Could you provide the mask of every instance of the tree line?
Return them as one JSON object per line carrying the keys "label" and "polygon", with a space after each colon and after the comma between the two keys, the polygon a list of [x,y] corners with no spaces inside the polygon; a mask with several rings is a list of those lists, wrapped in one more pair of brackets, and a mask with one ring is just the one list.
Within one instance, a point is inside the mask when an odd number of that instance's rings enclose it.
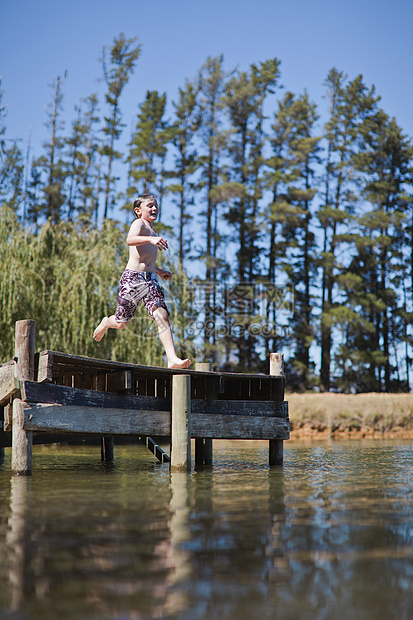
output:
{"label": "tree line", "polygon": [[[307,91],[295,94],[280,87],[280,60],[274,57],[244,69],[226,70],[222,56],[207,59],[193,79],[187,79],[171,103],[163,92],[148,91],[143,101],[137,103],[137,113],[125,152],[119,146],[126,129],[121,102],[142,50],[137,40],[120,35],[102,51],[101,64],[106,92],[102,104],[94,93],[79,102],[68,133],[62,123],[65,75],[55,78],[47,114],[47,135],[42,154],[32,158],[21,150],[18,140],[7,140],[5,106],[0,101],[0,185],[3,268],[1,297],[2,333],[9,332],[22,307],[12,300],[12,291],[32,301],[35,285],[39,308],[30,310],[43,317],[44,348],[65,347],[70,352],[97,355],[96,345],[89,341],[90,329],[116,300],[117,282],[124,265],[124,225],[114,217],[122,208],[131,211],[136,194],[155,193],[161,208],[159,228],[174,241],[177,278],[170,296],[175,308],[179,343],[186,352],[212,361],[217,368],[266,373],[269,351],[285,351],[289,388],[349,391],[409,391],[412,356],[413,226],[412,192],[413,150],[411,140],[382,108],[374,86],[366,85],[362,75],[351,78],[332,67],[324,83],[327,112],[322,113]],[[107,338],[100,354],[118,359],[136,359],[136,342],[146,364],[162,358],[153,338],[150,347],[142,344],[146,335],[135,326],[128,335]],[[29,279],[33,251],[42,263]],[[10,346],[1,338],[4,358]],[[62,281],[69,287],[64,295]]]}

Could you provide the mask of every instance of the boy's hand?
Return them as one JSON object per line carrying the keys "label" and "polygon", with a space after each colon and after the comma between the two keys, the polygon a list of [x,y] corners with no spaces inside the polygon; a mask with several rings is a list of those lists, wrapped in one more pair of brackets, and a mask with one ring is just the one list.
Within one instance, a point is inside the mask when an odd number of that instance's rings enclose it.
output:
{"label": "boy's hand", "polygon": [[172,276],[172,273],[168,271],[160,269],[156,269],[158,270],[156,272],[159,277],[165,280],[169,280]]}
{"label": "boy's hand", "polygon": [[161,237],[150,237],[150,242],[154,245],[160,250],[164,250],[168,249],[168,241]]}

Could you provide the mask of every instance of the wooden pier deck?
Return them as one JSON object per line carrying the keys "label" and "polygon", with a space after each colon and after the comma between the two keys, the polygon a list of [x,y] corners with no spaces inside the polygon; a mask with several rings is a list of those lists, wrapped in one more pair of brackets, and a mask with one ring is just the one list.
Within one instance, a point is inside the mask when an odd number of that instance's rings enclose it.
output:
{"label": "wooden pier deck", "polygon": [[106,438],[106,450],[111,451],[112,436],[171,437],[171,469],[187,471],[190,467],[190,439],[195,438],[197,464],[210,463],[212,459],[212,439],[269,439],[269,461],[271,465],[281,465],[283,460],[283,441],[289,438],[288,404],[284,400],[285,377],[282,373],[282,357],[271,353],[270,375],[218,372],[199,370],[178,370],[83,357],[52,351],[34,352],[34,321],[19,321],[16,325],[16,355],[14,360],[0,366],[0,415],[3,407],[4,428],[0,438],[4,446],[12,433],[12,468],[15,473],[23,474],[31,472],[33,434],[90,435]]}

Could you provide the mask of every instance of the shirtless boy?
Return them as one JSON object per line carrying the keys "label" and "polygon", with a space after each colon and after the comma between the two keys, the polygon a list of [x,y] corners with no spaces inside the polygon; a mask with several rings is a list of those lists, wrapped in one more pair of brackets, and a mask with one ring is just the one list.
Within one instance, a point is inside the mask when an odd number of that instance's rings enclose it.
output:
{"label": "shirtless boy", "polygon": [[169,312],[167,308],[162,290],[157,280],[156,275],[165,280],[172,278],[171,272],[159,268],[155,265],[158,250],[168,250],[168,243],[164,238],[157,236],[152,225],[156,220],[159,212],[156,200],[152,195],[146,194],[137,198],[134,203],[134,211],[137,218],[132,224],[127,239],[127,243],[129,247],[129,260],[120,281],[117,309],[115,315],[104,317],[94,332],[93,337],[96,341],[100,341],[109,328],[124,329],[133,316],[140,301],[142,301],[150,316],[157,322],[160,339],[164,347],[169,368],[187,368],[192,362],[188,359],[181,359],[176,355],[170,324],[168,318]]}

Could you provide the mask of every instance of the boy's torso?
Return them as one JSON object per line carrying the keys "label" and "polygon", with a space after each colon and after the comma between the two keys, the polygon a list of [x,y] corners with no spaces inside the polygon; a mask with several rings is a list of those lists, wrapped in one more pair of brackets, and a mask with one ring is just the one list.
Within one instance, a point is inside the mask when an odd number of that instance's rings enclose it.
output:
{"label": "boy's torso", "polygon": [[[139,246],[129,246],[129,259],[126,268],[135,271],[155,272],[155,267],[158,250],[156,246],[149,243]],[[154,230],[146,226],[141,230],[140,235],[145,236],[157,236]]]}

